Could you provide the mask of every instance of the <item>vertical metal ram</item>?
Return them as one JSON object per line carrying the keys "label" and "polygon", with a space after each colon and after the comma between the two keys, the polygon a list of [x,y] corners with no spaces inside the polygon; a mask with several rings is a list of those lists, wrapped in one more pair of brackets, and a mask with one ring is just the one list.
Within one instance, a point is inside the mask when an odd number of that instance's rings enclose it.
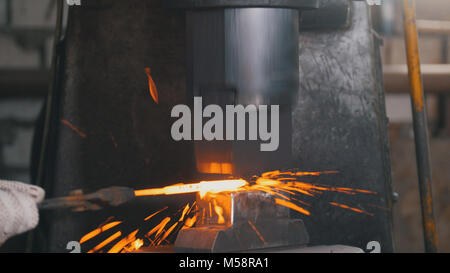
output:
{"label": "vertical metal ram", "polygon": [[[279,105],[279,149],[272,152],[261,152],[260,141],[238,139],[234,131],[234,141],[196,141],[195,148],[197,168],[200,173],[246,175],[288,166],[291,152],[291,105],[297,95],[299,84],[299,62],[298,58],[299,16],[300,9],[317,7],[317,1],[277,1],[273,3],[261,1],[169,1],[169,7],[186,8],[188,74],[187,87],[190,97],[202,97],[202,105],[218,105],[225,109],[226,105],[255,105],[257,110],[259,105]],[[246,123],[246,132],[251,125],[247,118]],[[247,111],[245,115],[252,115]]]}

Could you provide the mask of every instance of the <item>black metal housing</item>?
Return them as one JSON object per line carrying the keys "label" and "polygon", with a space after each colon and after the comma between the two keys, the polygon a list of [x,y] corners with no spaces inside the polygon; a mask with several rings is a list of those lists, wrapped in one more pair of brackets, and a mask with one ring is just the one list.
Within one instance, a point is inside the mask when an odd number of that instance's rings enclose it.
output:
{"label": "black metal housing", "polygon": [[165,6],[171,8],[195,9],[208,8],[227,8],[260,7],[283,8],[306,9],[311,9],[319,7],[319,0],[166,0]]}

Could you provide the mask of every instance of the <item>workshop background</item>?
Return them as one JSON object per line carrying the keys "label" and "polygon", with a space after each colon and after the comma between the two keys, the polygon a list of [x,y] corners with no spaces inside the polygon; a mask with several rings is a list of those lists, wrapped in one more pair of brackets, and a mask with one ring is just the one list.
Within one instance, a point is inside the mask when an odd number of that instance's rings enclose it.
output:
{"label": "workshop background", "polygon": [[[26,182],[30,182],[31,154],[35,123],[44,103],[49,86],[54,27],[56,16],[55,0],[0,0],[0,178]],[[408,85],[401,10],[401,1],[391,0],[383,0],[383,5],[373,8],[377,29],[384,40],[382,51],[385,78],[387,115],[390,121],[390,139],[393,185],[394,190],[399,196],[394,208],[394,235],[397,252],[423,252],[423,238],[412,126],[411,109]],[[433,187],[435,214],[438,230],[439,252],[450,252],[450,167],[450,2],[446,0],[417,1],[417,13],[420,36],[420,50],[428,110],[433,176]],[[7,244],[0,251],[18,251]]]}

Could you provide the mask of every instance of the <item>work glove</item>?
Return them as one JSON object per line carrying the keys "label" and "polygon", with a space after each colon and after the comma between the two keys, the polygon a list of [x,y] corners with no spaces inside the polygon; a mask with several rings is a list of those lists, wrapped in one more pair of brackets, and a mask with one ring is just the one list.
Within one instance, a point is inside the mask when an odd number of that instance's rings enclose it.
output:
{"label": "work glove", "polygon": [[35,228],[37,225],[39,220],[39,216],[37,204],[39,204],[44,199],[45,193],[43,189],[36,186],[13,181],[8,181],[0,180],[0,245],[2,245],[5,241],[11,237],[25,232]]}

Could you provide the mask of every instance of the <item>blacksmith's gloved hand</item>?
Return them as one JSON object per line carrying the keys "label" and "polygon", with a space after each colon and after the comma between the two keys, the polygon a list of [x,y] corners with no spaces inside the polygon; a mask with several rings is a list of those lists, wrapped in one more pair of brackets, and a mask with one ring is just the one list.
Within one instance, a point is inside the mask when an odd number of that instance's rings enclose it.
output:
{"label": "blacksmith's gloved hand", "polygon": [[8,181],[0,180],[0,245],[2,245],[5,241],[11,237],[25,232],[35,228],[37,225],[39,220],[39,216],[37,204],[39,204],[44,199],[45,193],[43,189],[36,186],[13,181]]}

